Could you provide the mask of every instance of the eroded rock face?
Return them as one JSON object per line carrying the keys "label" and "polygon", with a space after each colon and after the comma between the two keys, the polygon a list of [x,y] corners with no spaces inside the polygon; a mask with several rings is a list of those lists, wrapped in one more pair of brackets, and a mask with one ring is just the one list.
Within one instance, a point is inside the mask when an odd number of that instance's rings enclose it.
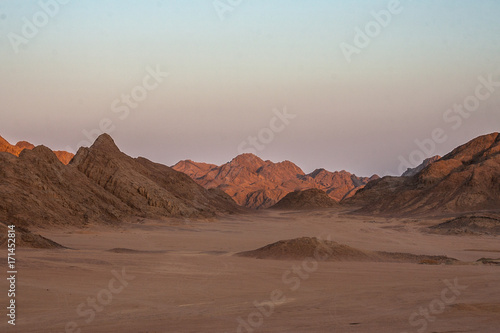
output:
{"label": "eroded rock face", "polygon": [[[34,145],[26,141],[20,141],[15,145],[11,145],[10,143],[0,136],[0,152],[7,152],[12,154],[18,157],[22,151],[26,149],[31,150],[35,148]],[[70,162],[74,155],[74,154],[64,151],[55,151],[56,156],[62,163],[66,165]]]}
{"label": "eroded rock face", "polygon": [[83,226],[92,222],[115,223],[132,212],[130,208],[122,202],[92,182],[74,167],[62,164],[48,147],[39,146],[31,150],[23,150],[18,157],[7,153],[0,153],[0,219],[9,224],[15,224],[22,227],[37,226],[60,225]]}
{"label": "eroded rock face", "polygon": [[219,188],[229,195],[239,204],[243,206],[256,209],[267,208],[275,204],[289,193],[298,190],[316,188],[323,190],[334,200],[339,201],[346,197],[350,197],[372,179],[378,179],[378,175],[371,178],[358,177],[345,171],[337,172],[330,172],[323,169],[319,169],[307,175],[296,165],[289,161],[274,163],[270,161],[265,161],[252,154],[243,154],[236,157],[231,161],[219,167],[211,164],[199,163],[188,160],[177,163],[173,168],[188,175],[205,188]]}
{"label": "eroded rock face", "polygon": [[201,187],[186,175],[163,165],[154,163],[144,158],[135,159],[126,155],[119,150],[109,135],[103,133],[90,148],[81,148],[70,163],[91,180],[108,192],[122,201],[136,213],[146,216],[183,216],[187,217],[208,216],[214,216],[219,212],[225,212],[229,213],[238,211],[237,205],[230,199],[216,192],[211,192]]}
{"label": "eroded rock face", "polygon": [[84,226],[90,223],[117,223],[133,216],[158,218],[165,217],[212,217],[220,214],[240,212],[241,208],[225,194],[215,190],[209,191],[198,185],[189,177],[166,166],[154,163],[143,158],[134,159],[121,152],[108,135],[101,135],[90,148],[81,148],[69,165],[64,165],[50,149],[43,146],[22,150],[18,157],[10,153],[0,152],[0,220],[23,227],[55,225]]}
{"label": "eroded rock face", "polygon": [[414,214],[419,213],[462,212],[484,210],[494,210],[500,208],[500,136],[497,132],[477,138],[457,148],[437,161],[431,164],[412,177],[385,177],[380,180],[372,182],[347,202],[362,206],[362,211],[374,213],[401,213]]}
{"label": "eroded rock face", "polygon": [[338,207],[341,205],[329,196],[323,191],[319,189],[309,189],[307,190],[290,192],[283,198],[277,203],[271,207],[272,209],[295,210],[305,210],[327,208],[331,208]]}

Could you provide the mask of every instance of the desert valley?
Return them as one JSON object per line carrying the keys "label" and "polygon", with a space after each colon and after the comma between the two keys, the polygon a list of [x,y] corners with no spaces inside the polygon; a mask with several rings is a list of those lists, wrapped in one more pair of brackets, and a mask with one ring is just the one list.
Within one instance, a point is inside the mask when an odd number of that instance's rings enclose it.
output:
{"label": "desert valley", "polygon": [[[0,137],[0,243],[5,251],[9,225],[16,225],[16,326],[10,326],[5,319],[0,324],[1,331],[23,332],[350,332],[498,332],[500,319],[500,134],[492,132],[465,143],[442,157],[437,156],[400,176],[378,176],[360,177],[345,171],[332,172],[322,169],[306,174],[295,163],[265,161],[252,154],[242,154],[222,166],[184,160],[170,167],[139,157],[134,159],[121,151],[110,135],[102,134],[89,148],[81,147],[75,155],[24,142],[13,145]],[[0,288],[8,291],[10,281],[3,279]],[[7,257],[1,257],[2,266],[7,268]]]}

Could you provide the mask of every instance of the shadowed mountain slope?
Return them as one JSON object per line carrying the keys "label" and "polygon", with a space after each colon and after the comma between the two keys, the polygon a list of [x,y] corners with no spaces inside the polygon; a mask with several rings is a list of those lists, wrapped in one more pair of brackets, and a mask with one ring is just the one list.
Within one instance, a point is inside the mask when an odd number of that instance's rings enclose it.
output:
{"label": "shadowed mountain slope", "polygon": [[81,148],[69,165],[64,165],[51,150],[43,146],[38,146],[31,150],[26,149],[20,152],[19,157],[5,152],[0,153],[0,220],[23,227],[35,226],[64,225],[81,227],[89,223],[116,223],[134,216],[157,218],[168,217],[186,217],[201,218],[243,211],[225,193],[215,190],[207,190],[197,184],[189,177],[166,166],[154,163],[143,158],[134,159],[120,152],[109,135],[104,134],[89,148]]}
{"label": "shadowed mountain slope", "polygon": [[437,161],[430,164],[412,177],[387,177],[371,182],[362,190],[345,202],[362,206],[361,212],[392,214],[396,213],[411,214],[454,212],[463,212],[485,210],[500,210],[500,133],[493,133],[481,136],[457,148]]}

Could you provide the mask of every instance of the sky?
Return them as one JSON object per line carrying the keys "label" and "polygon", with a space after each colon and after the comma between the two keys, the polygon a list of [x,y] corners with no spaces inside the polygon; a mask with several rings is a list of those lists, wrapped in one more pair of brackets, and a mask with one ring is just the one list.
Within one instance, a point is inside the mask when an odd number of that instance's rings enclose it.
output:
{"label": "sky", "polygon": [[366,0],[341,1],[337,0],[136,0],[0,0],[0,135],[12,143],[23,140],[61,150],[76,152],[79,146],[89,146],[99,133],[108,132],[123,152],[169,165],[185,159],[222,165],[244,151],[276,162],[290,159],[307,173],[319,168],[350,171],[360,176],[397,174],[431,156],[445,153],[475,137],[499,130],[500,92],[500,2],[495,0],[390,1]]}

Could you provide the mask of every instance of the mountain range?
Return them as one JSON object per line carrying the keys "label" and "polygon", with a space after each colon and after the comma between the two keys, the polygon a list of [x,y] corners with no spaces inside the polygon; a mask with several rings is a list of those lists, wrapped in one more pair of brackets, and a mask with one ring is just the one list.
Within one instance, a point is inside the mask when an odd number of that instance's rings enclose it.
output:
{"label": "mountain range", "polygon": [[166,166],[154,163],[144,158],[132,158],[121,152],[108,134],[102,134],[90,148],[80,148],[69,164],[63,164],[49,148],[42,146],[22,150],[18,155],[0,151],[0,220],[15,224],[22,227],[57,225],[83,226],[90,223],[115,223],[136,217],[149,218],[177,217],[182,218],[210,218],[222,214],[241,213],[242,209],[229,196],[217,189],[207,190],[197,184],[187,176]]}
{"label": "mountain range", "polygon": [[364,214],[413,215],[461,214],[467,212],[491,211],[498,212],[500,208],[500,133],[491,133],[472,140],[442,157],[434,157],[399,177],[358,177],[346,171],[332,172],[322,169],[306,174],[290,161],[276,163],[263,160],[253,154],[243,154],[220,166],[187,160],[179,162],[173,168],[141,158],[133,158],[120,151],[111,137],[103,133],[89,149],[82,147],[69,162],[45,146],[34,146],[24,141],[13,145],[2,139],[0,157],[0,221],[9,221],[23,227],[57,225],[83,226],[94,223],[110,224],[144,218],[158,219],[167,218],[213,218],[221,215],[248,212],[248,208],[264,209],[273,206],[282,209],[309,209],[342,207],[351,211]]}
{"label": "mountain range", "polygon": [[[11,144],[6,140],[0,136],[0,152],[7,152],[12,154],[16,156],[19,156],[21,152],[25,149],[32,150],[36,146],[29,142],[25,141],[18,141],[15,146]],[[61,162],[66,165],[69,163],[74,156],[75,155],[71,153],[66,151],[53,151],[54,153]]]}
{"label": "mountain range", "polygon": [[294,191],[315,188],[325,191],[331,198],[337,201],[353,196],[358,190],[362,188],[370,181],[379,178],[376,174],[371,177],[359,177],[346,171],[331,172],[324,169],[318,169],[309,174],[305,174],[298,166],[289,161],[275,163],[269,160],[265,161],[252,154],[243,154],[236,157],[231,161],[220,166],[210,164],[194,162],[190,160],[180,161],[171,168],[187,174],[199,184],[206,188],[217,188],[224,191],[236,201],[239,205],[255,209],[270,208],[289,193]]}

